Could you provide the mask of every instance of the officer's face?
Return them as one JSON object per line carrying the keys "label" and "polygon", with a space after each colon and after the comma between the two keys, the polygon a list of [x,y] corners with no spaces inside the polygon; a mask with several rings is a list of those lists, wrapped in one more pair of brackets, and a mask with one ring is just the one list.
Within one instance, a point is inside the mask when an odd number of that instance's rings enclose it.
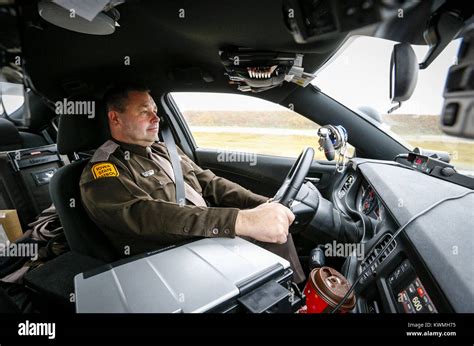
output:
{"label": "officer's face", "polygon": [[[113,137],[120,141],[144,146],[148,146],[158,139],[159,121],[157,114],[157,107],[152,97],[146,92],[133,91],[128,93],[128,100],[125,108],[123,112],[119,112],[113,111],[109,112],[109,117],[111,125],[111,129]],[[110,113],[117,113],[114,115]]]}

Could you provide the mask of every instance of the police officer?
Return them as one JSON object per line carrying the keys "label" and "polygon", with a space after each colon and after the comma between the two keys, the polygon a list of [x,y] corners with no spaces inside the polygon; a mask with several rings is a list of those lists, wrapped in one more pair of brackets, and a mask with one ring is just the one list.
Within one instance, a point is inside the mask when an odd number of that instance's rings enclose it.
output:
{"label": "police officer", "polygon": [[209,170],[204,170],[197,165],[178,148],[184,180],[186,196],[186,205],[176,204],[174,177],[166,145],[158,141],[159,119],[156,105],[148,90],[139,86],[127,85],[110,89],[105,96],[109,126],[112,138],[98,148],[84,170],[80,180],[81,197],[86,210],[91,218],[105,234],[120,257],[136,254],[175,244],[194,237],[229,237],[242,236],[288,259],[292,265],[297,283],[305,279],[288,229],[294,219],[293,213],[286,207],[278,203],[266,203],[269,199],[256,194],[226,179],[217,176]]}

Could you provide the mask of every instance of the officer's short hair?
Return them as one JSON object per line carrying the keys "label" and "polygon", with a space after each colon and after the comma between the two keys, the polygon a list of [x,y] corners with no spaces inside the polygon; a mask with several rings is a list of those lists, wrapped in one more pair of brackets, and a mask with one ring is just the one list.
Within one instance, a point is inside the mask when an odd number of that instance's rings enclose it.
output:
{"label": "officer's short hair", "polygon": [[128,94],[133,91],[144,92],[150,92],[150,89],[146,86],[141,84],[135,83],[123,83],[121,84],[116,84],[112,86],[105,92],[104,97],[104,102],[106,107],[106,111],[115,110],[121,112],[125,111],[126,102],[128,98]]}

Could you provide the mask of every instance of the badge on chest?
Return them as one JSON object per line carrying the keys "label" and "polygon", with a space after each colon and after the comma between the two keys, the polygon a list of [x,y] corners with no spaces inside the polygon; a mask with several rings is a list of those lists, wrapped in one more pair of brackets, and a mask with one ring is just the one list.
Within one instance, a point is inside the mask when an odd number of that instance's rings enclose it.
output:
{"label": "badge on chest", "polygon": [[151,170],[145,171],[140,174],[144,177],[148,177],[154,175],[155,172],[152,168]]}

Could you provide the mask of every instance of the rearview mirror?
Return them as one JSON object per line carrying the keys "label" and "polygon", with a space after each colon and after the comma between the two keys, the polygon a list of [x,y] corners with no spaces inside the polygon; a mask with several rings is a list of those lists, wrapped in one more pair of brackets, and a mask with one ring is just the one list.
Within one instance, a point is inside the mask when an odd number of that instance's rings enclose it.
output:
{"label": "rearview mirror", "polygon": [[412,95],[416,86],[419,67],[415,53],[410,44],[406,43],[401,43],[394,46],[391,57],[390,66],[390,99],[392,103],[399,103],[387,112],[390,113],[397,109],[401,106],[401,102],[409,99]]}

